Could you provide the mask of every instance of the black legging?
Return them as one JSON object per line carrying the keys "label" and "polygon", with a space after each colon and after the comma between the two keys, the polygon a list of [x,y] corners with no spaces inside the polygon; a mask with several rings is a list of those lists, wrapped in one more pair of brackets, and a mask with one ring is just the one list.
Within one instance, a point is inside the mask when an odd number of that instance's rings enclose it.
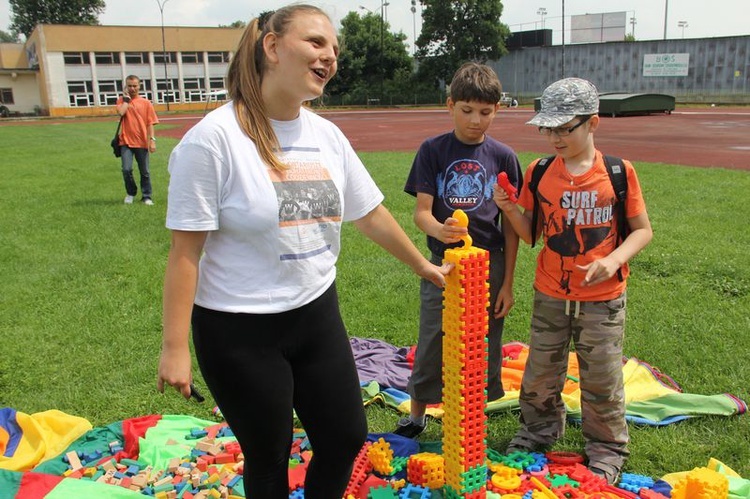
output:
{"label": "black legging", "polygon": [[203,377],[241,447],[245,457],[244,482],[246,496],[251,499],[288,499],[288,473],[294,409],[309,438],[314,455],[308,467],[305,484],[305,498],[310,499],[338,499],[342,497],[349,479],[353,462],[367,435],[367,426],[357,373],[349,341],[339,310],[336,290],[333,284],[322,296],[301,308],[281,313],[261,315],[218,312],[195,306],[192,321],[195,350]]}

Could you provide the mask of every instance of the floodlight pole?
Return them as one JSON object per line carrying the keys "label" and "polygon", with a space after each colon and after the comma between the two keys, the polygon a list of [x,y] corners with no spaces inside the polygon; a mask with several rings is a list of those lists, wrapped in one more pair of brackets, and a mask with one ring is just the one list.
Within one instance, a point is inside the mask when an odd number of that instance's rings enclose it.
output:
{"label": "floodlight pole", "polygon": [[543,30],[545,27],[545,21],[544,19],[547,14],[547,9],[543,7],[539,7],[536,13],[540,16],[541,20],[541,29]]}
{"label": "floodlight pole", "polygon": [[413,34],[412,53],[413,57],[415,55],[416,47],[416,41],[417,37],[416,32],[416,0],[411,0],[411,12],[413,15]]}
{"label": "floodlight pole", "polygon": [[385,0],[381,0],[380,11],[380,59],[381,70],[380,93],[380,102],[381,106],[384,105],[384,88],[385,70],[384,63],[385,65],[384,48],[384,16],[387,15],[387,6],[390,4]]}
{"label": "floodlight pole", "polygon": [[689,25],[687,21],[678,21],[678,28],[679,26],[682,30],[682,36],[681,36],[684,40],[684,31],[686,27],[689,27]]}
{"label": "floodlight pole", "polygon": [[664,22],[664,26],[663,39],[666,40],[667,38],[667,33],[668,13],[668,5],[669,1],[665,0],[665,7]]}
{"label": "floodlight pole", "polygon": [[160,11],[161,19],[162,52],[163,58],[164,71],[166,92],[165,97],[167,111],[169,111],[169,96],[170,92],[169,89],[170,85],[167,70],[165,39],[164,17],[163,13],[164,5],[170,0],[156,0],[158,6]]}
{"label": "floodlight pole", "polygon": [[560,77],[565,78],[565,0],[562,0],[562,76]]}

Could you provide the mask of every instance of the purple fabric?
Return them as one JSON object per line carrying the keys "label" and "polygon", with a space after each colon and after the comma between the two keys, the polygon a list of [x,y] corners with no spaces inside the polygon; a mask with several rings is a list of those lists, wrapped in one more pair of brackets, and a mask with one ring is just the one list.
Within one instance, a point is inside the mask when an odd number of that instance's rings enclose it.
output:
{"label": "purple fabric", "polygon": [[411,372],[411,367],[407,359],[410,348],[406,347],[399,348],[380,340],[351,337],[350,341],[360,382],[376,381],[383,387],[390,387],[405,391]]}

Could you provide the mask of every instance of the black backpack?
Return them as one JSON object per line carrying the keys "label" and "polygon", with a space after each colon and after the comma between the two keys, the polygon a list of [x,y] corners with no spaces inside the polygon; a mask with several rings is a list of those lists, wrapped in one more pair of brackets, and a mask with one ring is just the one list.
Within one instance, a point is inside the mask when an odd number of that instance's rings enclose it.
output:
{"label": "black backpack", "polygon": [[[629,234],[630,230],[625,211],[625,202],[627,194],[627,179],[624,165],[621,158],[605,155],[603,157],[606,169],[616,196],[616,203],[614,208],[617,219],[617,234],[616,244],[619,246]],[[528,187],[533,195],[534,203],[532,216],[531,235],[531,246],[534,247],[537,239],[536,233],[539,221],[539,202],[537,194],[537,189],[540,181],[549,166],[555,158],[555,156],[552,156],[540,159],[535,167]],[[621,269],[618,269],[618,277],[622,282],[623,278]]]}

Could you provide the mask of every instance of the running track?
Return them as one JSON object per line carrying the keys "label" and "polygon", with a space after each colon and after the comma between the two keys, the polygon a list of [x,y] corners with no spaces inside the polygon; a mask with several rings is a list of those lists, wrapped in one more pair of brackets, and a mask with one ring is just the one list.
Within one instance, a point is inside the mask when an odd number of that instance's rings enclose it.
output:
{"label": "running track", "polygon": [[[639,161],[705,167],[717,167],[750,170],[750,109],[715,109],[678,110],[670,114],[654,114],[642,116],[603,117],[596,135],[596,147],[609,154]],[[369,111],[320,111],[321,114],[339,126],[357,151],[415,151],[425,138],[452,129],[452,120],[446,110],[373,110]],[[538,135],[534,127],[524,124],[534,115],[532,110],[502,108],[489,131],[490,135],[506,143],[518,152],[552,153],[546,139]],[[159,133],[179,137],[198,120],[200,116],[161,117],[161,123],[181,125]]]}
{"label": "running track", "polygon": [[[703,167],[717,167],[750,170],[750,108],[715,108],[689,109],[678,109],[671,114],[654,114],[642,116],[604,117],[596,134],[596,145],[602,152],[636,161]],[[426,110],[385,110],[331,111],[318,112],[339,126],[357,151],[400,151],[415,152],[424,139],[452,129],[452,121],[446,109]],[[552,154],[546,138],[539,136],[534,127],[524,125],[533,115],[533,110],[501,108],[489,131],[490,135],[509,145],[517,152],[535,152],[541,154]],[[200,119],[203,115],[161,115],[160,122],[174,126],[168,129],[157,129],[157,134],[179,138]],[[7,126],[49,123],[68,123],[73,120],[9,120],[0,120],[0,127]],[[114,116],[105,119],[115,122]],[[89,118],[100,121],[104,118]]]}

